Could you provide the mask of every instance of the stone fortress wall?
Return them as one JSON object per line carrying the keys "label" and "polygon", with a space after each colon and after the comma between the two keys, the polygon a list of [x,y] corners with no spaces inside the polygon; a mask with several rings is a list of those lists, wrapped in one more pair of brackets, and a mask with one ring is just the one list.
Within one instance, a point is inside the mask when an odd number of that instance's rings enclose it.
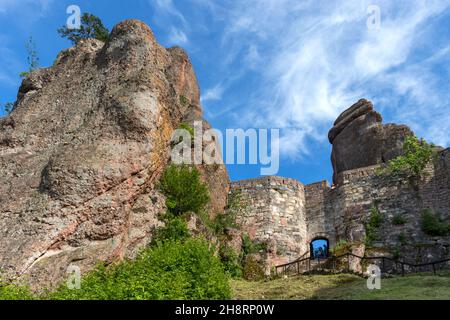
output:
{"label": "stone fortress wall", "polygon": [[240,196],[243,209],[242,214],[237,217],[237,223],[242,226],[241,230],[251,238],[259,242],[263,242],[268,244],[270,254],[271,264],[275,264],[282,263],[287,260],[292,260],[298,257],[299,253],[307,251],[307,232],[304,185],[294,179],[272,177],[266,177],[235,182],[231,183],[231,193],[238,191]]}
{"label": "stone fortress wall", "polygon": [[[424,210],[430,210],[445,220],[450,219],[450,148],[438,151],[438,157],[429,164],[419,182],[415,186],[403,179],[377,174],[377,170],[383,162],[389,160],[384,156],[389,153],[384,149],[379,150],[383,156],[372,163],[363,160],[371,165],[351,164],[352,169],[340,171],[336,170],[336,163],[343,162],[335,158],[339,146],[333,145],[334,186],[330,187],[327,181],[304,185],[296,180],[277,177],[267,177],[231,183],[231,190],[240,192],[246,208],[238,218],[243,234],[247,233],[254,240],[267,242],[269,246],[267,263],[271,266],[292,261],[308,252],[311,241],[318,238],[327,238],[331,247],[341,240],[353,244],[352,249],[354,253],[359,255],[394,254],[399,251],[403,260],[415,263],[431,261],[450,256],[450,237],[432,237],[425,234],[421,226],[421,217]],[[378,236],[368,249],[365,245],[365,225],[373,208],[377,208],[383,217],[382,226],[377,230]],[[361,131],[361,113],[357,119],[360,133],[365,144],[371,135],[377,140],[377,136],[373,131],[373,123],[369,124],[370,132]],[[392,146],[402,147],[402,141],[392,142],[388,144],[393,158],[399,153],[392,151]],[[397,215],[404,218],[405,224],[395,225],[392,221]],[[394,125],[387,125],[388,130],[398,131]],[[384,130],[380,118],[378,130]],[[400,127],[407,135],[410,131]],[[370,103],[367,110],[373,113]],[[358,146],[358,153],[365,148]],[[348,110],[360,110],[353,106]],[[347,152],[352,148],[346,147]],[[349,135],[344,129],[344,134]]]}

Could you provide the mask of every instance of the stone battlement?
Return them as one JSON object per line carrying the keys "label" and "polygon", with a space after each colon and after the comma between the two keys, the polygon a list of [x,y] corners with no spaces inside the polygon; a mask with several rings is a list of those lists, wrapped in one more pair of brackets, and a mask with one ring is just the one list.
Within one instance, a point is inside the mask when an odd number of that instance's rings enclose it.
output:
{"label": "stone battlement", "polygon": [[[255,240],[268,243],[270,248],[266,263],[270,266],[291,261],[308,252],[311,241],[318,238],[327,238],[331,247],[342,240],[353,244],[353,250],[358,254],[364,254],[366,247],[366,233],[365,226],[375,207],[383,217],[382,225],[377,232],[377,240],[366,250],[369,255],[372,247],[381,248],[386,252],[396,252],[402,248],[403,257],[413,261],[428,261],[450,256],[450,237],[433,237],[425,234],[421,227],[421,217],[423,212],[428,211],[435,212],[442,220],[450,219],[450,148],[439,151],[438,155],[425,169],[422,177],[415,186],[399,177],[376,174],[386,159],[391,159],[398,155],[403,135],[398,133],[410,132],[402,126],[376,124],[382,118],[374,111],[371,104],[360,103],[364,108],[358,111],[358,106],[351,108],[335,126],[334,131],[330,132],[332,144],[339,144],[341,135],[348,135],[348,128],[354,125],[360,129],[365,127],[364,121],[374,121],[381,135],[387,132],[396,133],[397,142],[385,143],[385,149],[380,149],[376,159],[347,162],[343,159],[338,159],[341,155],[340,147],[334,148],[332,161],[335,169],[333,187],[325,180],[306,185],[294,179],[279,177],[265,177],[231,182],[231,190],[239,190],[246,205],[245,213],[238,218],[243,233],[247,233]],[[392,222],[396,216],[401,216],[405,224],[399,225]],[[346,153],[350,156],[352,146],[347,146]],[[356,150],[363,150],[366,146],[356,146]],[[362,144],[368,143],[365,139],[360,140]],[[371,138],[368,132],[366,139]],[[370,153],[364,156],[370,158]]]}
{"label": "stone battlement", "polygon": [[262,177],[231,182],[230,187],[232,189],[236,189],[253,187],[270,186],[290,186],[300,188],[304,188],[304,185],[299,181],[295,179],[291,178],[282,177],[276,176],[266,176]]}

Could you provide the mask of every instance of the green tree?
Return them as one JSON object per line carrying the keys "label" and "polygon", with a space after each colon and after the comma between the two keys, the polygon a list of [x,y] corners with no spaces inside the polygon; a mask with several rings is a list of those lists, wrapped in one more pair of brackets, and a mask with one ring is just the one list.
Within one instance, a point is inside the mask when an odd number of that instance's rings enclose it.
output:
{"label": "green tree", "polygon": [[85,39],[94,38],[104,42],[108,41],[109,35],[109,31],[103,24],[100,18],[92,14],[88,13],[84,13],[81,18],[81,25],[79,29],[70,29],[66,26],[61,27],[57,31],[61,36],[61,37],[69,39],[75,46],[80,40]]}
{"label": "green tree", "polygon": [[186,165],[179,166],[171,165],[163,173],[159,186],[162,192],[166,197],[166,204],[169,212],[177,216],[187,212],[200,213],[204,210],[206,205],[210,199],[207,186],[201,182],[199,173],[197,169]]}
{"label": "green tree", "polygon": [[171,241],[178,241],[182,242],[191,237],[188,228],[187,223],[183,217],[175,217],[170,213],[166,213],[163,218],[164,223],[165,221],[165,226],[157,229],[153,237],[152,241],[152,245],[156,245],[160,242]]}
{"label": "green tree", "polygon": [[39,59],[36,47],[36,45],[32,37],[30,35],[30,37],[26,43],[25,46],[27,53],[27,59],[28,71],[22,72],[20,73],[20,77],[23,78],[27,77],[32,72],[39,68]]}
{"label": "green tree", "polygon": [[393,159],[389,162],[387,167],[380,172],[384,174],[390,174],[400,176],[405,176],[408,178],[412,178],[419,177],[427,165],[431,160],[434,153],[434,144],[429,144],[423,139],[419,139],[414,136],[408,136],[405,140],[403,147],[404,154]]}

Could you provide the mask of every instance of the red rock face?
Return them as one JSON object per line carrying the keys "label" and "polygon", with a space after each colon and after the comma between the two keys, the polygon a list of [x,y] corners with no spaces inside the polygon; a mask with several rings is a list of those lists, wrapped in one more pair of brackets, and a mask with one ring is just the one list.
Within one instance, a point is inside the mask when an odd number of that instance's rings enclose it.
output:
{"label": "red rock face", "polygon": [[[180,48],[166,49],[157,44],[151,30],[143,22],[128,20],[116,25],[107,44],[92,39],[84,41],[60,54],[52,67],[36,71],[23,81],[13,113],[7,118],[0,119],[0,267],[7,277],[25,279],[33,286],[54,285],[66,276],[67,266],[78,265],[83,271],[89,269],[99,260],[110,261],[134,254],[151,240],[153,229],[160,225],[156,215],[164,210],[164,198],[154,187],[168,162],[171,134],[185,117],[200,110],[200,94],[195,74],[187,56]],[[212,192],[219,200],[213,204],[218,211],[224,209],[228,188],[228,176],[224,167],[210,168],[204,167],[208,174],[205,180],[211,184]]]}
{"label": "red rock face", "polygon": [[383,125],[381,115],[373,109],[372,102],[362,99],[341,114],[337,119],[329,133],[329,139],[333,146],[332,155],[332,163],[334,171],[333,182],[337,184],[337,175],[344,171],[385,163],[403,153],[403,143],[406,137],[414,134],[407,126],[391,124]]}

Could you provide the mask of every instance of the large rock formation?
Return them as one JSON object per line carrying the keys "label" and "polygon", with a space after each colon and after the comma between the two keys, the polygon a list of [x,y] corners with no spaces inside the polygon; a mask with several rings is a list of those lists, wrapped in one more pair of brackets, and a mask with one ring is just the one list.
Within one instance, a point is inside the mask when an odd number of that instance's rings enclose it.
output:
{"label": "large rock formation", "polygon": [[[99,260],[110,261],[135,254],[138,249],[150,241],[153,229],[160,224],[156,215],[164,210],[164,197],[156,190],[155,185],[168,162],[171,136],[182,120],[192,115],[201,119],[200,94],[195,74],[186,54],[179,48],[166,49],[157,44],[151,30],[139,21],[129,20],[116,25],[106,45],[96,40],[87,40],[61,53],[52,67],[36,71],[23,81],[13,113],[9,117],[0,119],[0,267],[7,277],[26,278],[31,285],[54,284],[63,278],[69,265],[75,264],[83,270],[89,269]],[[229,177],[223,165],[202,168],[214,199],[212,206],[215,211],[220,211],[225,205]]]}
{"label": "large rock formation", "polygon": [[345,111],[338,117],[328,135],[330,143],[333,145],[332,152],[332,163],[334,171],[333,182],[336,183],[336,179],[338,174],[344,171],[385,163],[403,153],[403,143],[406,137],[414,134],[407,126],[403,125],[387,124],[383,126],[381,115],[373,109],[372,102],[362,99]]}

